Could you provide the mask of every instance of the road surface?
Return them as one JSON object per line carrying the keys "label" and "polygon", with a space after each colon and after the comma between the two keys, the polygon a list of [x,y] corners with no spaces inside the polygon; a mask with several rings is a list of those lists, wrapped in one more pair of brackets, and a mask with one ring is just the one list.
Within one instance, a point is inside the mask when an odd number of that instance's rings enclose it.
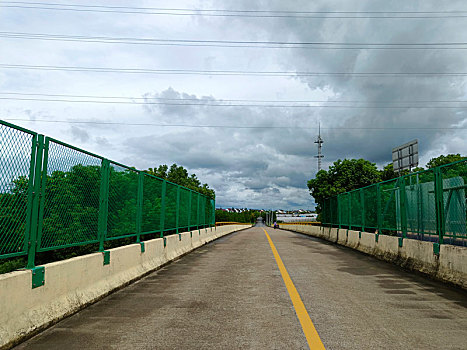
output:
{"label": "road surface", "polygon": [[[317,239],[282,230],[266,229],[290,278],[290,283],[287,287],[268,239],[262,227],[255,227],[222,238],[198,249],[191,253],[61,322],[17,347],[19,349],[279,349],[309,349],[306,331],[297,315],[297,305],[291,300],[289,287],[295,289],[306,310],[300,317],[309,318],[325,349],[467,349],[467,298],[466,293],[408,272],[355,251]],[[312,343],[312,348],[320,348],[318,343]]]}

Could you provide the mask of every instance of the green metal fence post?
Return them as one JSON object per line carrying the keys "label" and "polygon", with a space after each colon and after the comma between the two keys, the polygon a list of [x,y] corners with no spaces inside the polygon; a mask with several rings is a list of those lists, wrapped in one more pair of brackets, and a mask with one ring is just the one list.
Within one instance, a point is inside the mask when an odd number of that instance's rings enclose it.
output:
{"label": "green metal fence post", "polygon": [[348,192],[347,194],[348,200],[348,229],[352,230],[352,219],[351,212],[352,214],[351,205],[351,196]]}
{"label": "green metal fence post", "polygon": [[31,217],[30,230],[28,240],[28,247],[27,251],[28,255],[28,259],[26,268],[31,269],[35,269],[35,259],[37,244],[37,240],[38,218],[39,211],[41,175],[42,165],[42,159],[44,148],[44,135],[37,135],[37,141],[35,147],[36,148],[34,174],[34,179],[32,197],[32,210]]}
{"label": "green metal fence post", "polygon": [[376,184],[377,188],[377,228],[378,234],[381,234],[382,223],[381,210],[381,192],[380,183],[378,183]]}
{"label": "green metal fence post", "polygon": [[102,252],[104,251],[104,244],[107,233],[108,215],[109,189],[110,163],[108,159],[103,159],[101,165],[101,182],[100,187],[99,208],[98,227],[99,247],[99,251]]}
{"label": "green metal fence post", "polygon": [[45,141],[44,146],[42,163],[41,176],[39,176],[41,185],[40,184],[39,201],[39,210],[37,222],[36,245],[39,249],[41,247],[41,243],[43,227],[43,220],[45,207],[45,203],[47,180],[48,158],[49,145],[50,143],[48,137],[45,137]]}
{"label": "green metal fence post", "polygon": [[417,233],[422,235],[423,238],[424,227],[422,209],[423,211],[422,202],[423,198],[422,196],[422,192],[419,180],[419,174],[417,174],[417,183],[416,181],[417,187]]}
{"label": "green metal fence post", "polygon": [[205,203],[204,205],[203,222],[205,230],[206,233],[207,231],[209,217],[208,219],[207,215],[207,206],[208,198],[203,196],[203,200]]}
{"label": "green metal fence post", "polygon": [[144,180],[144,173],[140,171],[139,173],[138,171],[138,184],[136,216],[136,230],[137,238],[136,242],[139,243],[141,242],[142,222],[143,202]]}
{"label": "green metal fence post", "polygon": [[364,231],[365,231],[365,205],[364,194],[364,190],[362,189],[360,189],[360,196],[362,212],[362,217],[361,226],[362,224],[361,230]]}
{"label": "green metal fence post", "polygon": [[200,220],[200,195],[201,194],[197,193],[197,219],[196,221],[198,233],[200,234],[200,230],[199,226]]}
{"label": "green metal fence post", "polygon": [[193,193],[190,189],[189,193],[189,197],[188,212],[188,230],[190,231],[190,235],[192,236],[191,229],[191,224],[192,204],[192,193]]}
{"label": "green metal fence post", "polygon": [[165,211],[166,193],[166,187],[167,183],[164,179],[162,184],[161,191],[161,200],[160,219],[160,237],[163,238],[164,236],[165,215]]}
{"label": "green metal fence post", "polygon": [[406,200],[405,179],[405,177],[400,177],[398,181],[399,181],[400,212],[402,237],[405,238],[407,237],[407,221]]}
{"label": "green metal fence post", "polygon": [[181,239],[181,235],[179,233],[179,225],[180,207],[180,186],[177,186],[176,203],[176,233],[179,234],[179,239]]}
{"label": "green metal fence post", "polygon": [[215,199],[212,199],[211,203],[212,203],[213,212],[211,220],[212,220],[211,222],[212,228],[213,226],[216,231],[215,220]]}
{"label": "green metal fence post", "polygon": [[342,213],[341,200],[342,196],[339,194],[338,196],[337,194],[337,199],[338,213],[338,217],[339,229],[343,228],[342,227],[342,220],[341,211]]}
{"label": "green metal fence post", "polygon": [[445,224],[444,202],[443,181],[441,170],[439,167],[433,169],[434,173],[434,186],[436,214],[436,222],[437,232],[439,239],[439,244],[444,244]]}
{"label": "green metal fence post", "polygon": [[23,249],[27,253],[29,249],[29,245],[31,234],[31,230],[33,225],[31,221],[32,219],[33,204],[34,192],[34,176],[36,164],[37,159],[36,159],[38,140],[37,134],[32,136],[31,145],[31,154],[29,171],[28,182],[27,209],[26,213],[25,232],[24,246]]}

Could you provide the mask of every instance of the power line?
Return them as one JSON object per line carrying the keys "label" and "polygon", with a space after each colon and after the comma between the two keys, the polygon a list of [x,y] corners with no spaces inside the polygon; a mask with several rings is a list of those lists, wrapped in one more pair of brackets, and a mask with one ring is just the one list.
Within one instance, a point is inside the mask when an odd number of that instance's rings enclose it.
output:
{"label": "power line", "polygon": [[467,106],[434,106],[420,105],[384,106],[366,106],[344,105],[318,105],[290,104],[286,105],[282,104],[273,104],[269,105],[263,104],[239,104],[211,103],[202,103],[209,101],[200,101],[201,103],[181,103],[159,102],[150,102],[146,101],[142,102],[128,101],[109,101],[87,100],[56,99],[46,98],[34,98],[0,97],[0,100],[32,101],[39,102],[55,102],[78,103],[112,104],[144,105],[157,105],[180,106],[190,106],[213,107],[252,107],[275,108],[328,108],[363,109],[459,109]]}
{"label": "power line", "polygon": [[364,18],[387,19],[425,19],[448,18],[463,18],[467,17],[467,11],[285,11],[263,10],[242,10],[208,9],[170,8],[147,7],[114,6],[92,5],[72,4],[44,3],[13,1],[4,1],[0,6],[7,8],[34,9],[79,12],[112,13],[154,15],[181,16],[229,17],[258,18],[296,18],[307,19],[320,18],[355,19]]}
{"label": "power line", "polygon": [[14,92],[0,92],[0,95],[10,95],[52,97],[86,98],[101,99],[114,99],[137,100],[141,100],[146,101],[150,100],[171,101],[197,101],[201,105],[212,102],[239,102],[262,103],[367,103],[414,103],[467,103],[467,100],[402,100],[404,101],[376,100],[371,101],[365,100],[266,100],[244,99],[234,99],[194,98],[173,98],[148,96],[142,97],[120,96],[107,96],[64,94],[36,93]]}
{"label": "power line", "polygon": [[208,75],[231,76],[279,76],[283,77],[296,76],[336,76],[371,77],[375,76],[380,77],[388,77],[425,76],[429,77],[434,76],[467,76],[467,72],[325,72],[283,71],[256,71],[234,70],[201,70],[179,69],[157,69],[135,68],[92,67],[74,66],[38,65],[8,64],[0,63],[0,68],[11,69],[39,70],[50,71],[92,72],[103,73],[145,74],[176,75]]}
{"label": "power line", "polygon": [[467,42],[425,43],[363,43],[357,42],[353,43],[339,42],[295,42],[273,41],[245,41],[221,40],[171,39],[149,38],[119,37],[93,36],[84,36],[53,34],[37,33],[11,32],[0,32],[0,37],[6,38],[36,40],[100,43],[119,44],[151,45],[160,46],[183,46],[240,48],[238,47],[251,48],[288,48],[295,49],[299,48],[310,49],[336,49],[340,50],[355,49],[399,49],[403,50],[408,49],[412,50],[425,49],[437,49],[444,50],[448,49],[459,50],[463,50],[467,49]]}
{"label": "power line", "polygon": [[156,10],[179,11],[202,11],[206,12],[247,13],[288,13],[292,14],[299,13],[312,14],[316,13],[327,14],[331,13],[348,14],[366,13],[371,14],[385,13],[394,14],[428,14],[445,13],[449,14],[462,13],[466,13],[467,11],[459,10],[424,11],[302,11],[280,10],[243,10],[221,9],[199,9],[177,8],[142,7],[122,6],[96,5],[88,5],[68,3],[53,3],[17,1],[4,1],[1,3],[20,4],[32,4],[56,6],[71,7],[103,8],[120,9],[133,9]]}
{"label": "power line", "polygon": [[[298,126],[290,126],[286,125],[282,126],[272,126],[268,125],[262,126],[246,126],[224,125],[206,125],[184,124],[173,124],[151,123],[138,123],[116,122],[83,121],[69,120],[55,120],[34,119],[34,120],[22,118],[8,118],[9,121],[23,121],[34,122],[55,123],[78,124],[112,125],[133,126],[146,126],[169,127],[205,128],[214,128],[237,129],[304,129],[315,130],[315,128]],[[458,130],[467,129],[464,127],[417,127],[321,127],[321,129],[332,130],[430,130],[434,131],[441,130]]]}

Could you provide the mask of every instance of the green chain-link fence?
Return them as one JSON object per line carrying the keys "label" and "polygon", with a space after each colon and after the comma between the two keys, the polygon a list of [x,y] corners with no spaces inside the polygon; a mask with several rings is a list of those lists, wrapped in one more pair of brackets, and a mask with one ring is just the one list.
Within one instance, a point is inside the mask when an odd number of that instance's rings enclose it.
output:
{"label": "green chain-link fence", "polygon": [[467,246],[467,158],[460,161],[423,171],[414,173],[328,198],[323,202],[321,216],[323,224],[344,228],[366,231],[371,231],[403,237]]}
{"label": "green chain-link fence", "polygon": [[36,253],[63,248],[94,243],[103,251],[105,241],[133,237],[140,243],[141,235],[158,233],[162,237],[167,231],[176,232],[209,227],[214,227],[214,201],[194,191],[72,146],[0,120],[0,259],[23,255],[28,257],[28,267],[34,267]]}

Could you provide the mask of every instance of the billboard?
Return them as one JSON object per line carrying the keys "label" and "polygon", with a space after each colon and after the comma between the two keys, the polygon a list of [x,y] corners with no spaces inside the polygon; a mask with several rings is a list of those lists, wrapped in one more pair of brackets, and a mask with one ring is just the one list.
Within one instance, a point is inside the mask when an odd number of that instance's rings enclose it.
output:
{"label": "billboard", "polygon": [[399,172],[403,170],[410,170],[414,167],[418,167],[418,140],[414,140],[407,143],[392,149],[392,158],[394,171]]}

